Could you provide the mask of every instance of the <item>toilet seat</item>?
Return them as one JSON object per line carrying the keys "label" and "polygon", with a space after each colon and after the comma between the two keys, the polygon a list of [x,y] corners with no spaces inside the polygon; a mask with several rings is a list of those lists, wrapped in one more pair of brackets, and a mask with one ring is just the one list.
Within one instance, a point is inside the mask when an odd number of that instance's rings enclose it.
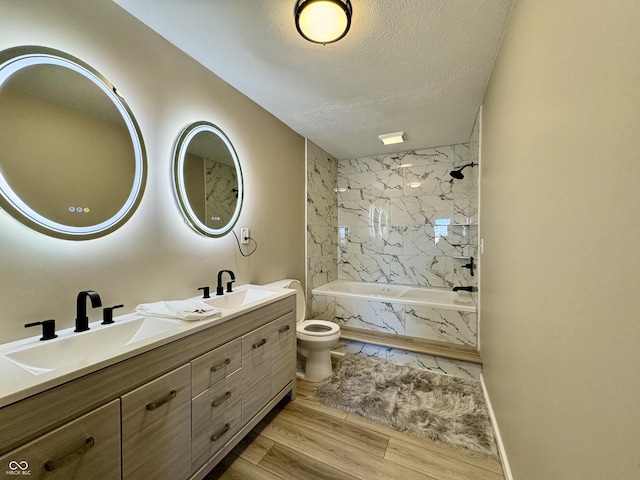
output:
{"label": "toilet seat", "polygon": [[305,292],[299,281],[291,279],[285,279],[266,285],[266,287],[275,288],[286,288],[296,290],[296,337],[299,356],[304,357],[304,372],[301,376],[311,382],[322,382],[331,376],[332,372],[331,350],[340,339],[340,325],[331,321],[313,319],[305,320],[306,306]]}
{"label": "toilet seat", "polygon": [[304,320],[297,323],[296,329],[297,333],[310,337],[324,337],[336,334],[340,332],[340,326],[333,322],[321,320],[313,320]]}

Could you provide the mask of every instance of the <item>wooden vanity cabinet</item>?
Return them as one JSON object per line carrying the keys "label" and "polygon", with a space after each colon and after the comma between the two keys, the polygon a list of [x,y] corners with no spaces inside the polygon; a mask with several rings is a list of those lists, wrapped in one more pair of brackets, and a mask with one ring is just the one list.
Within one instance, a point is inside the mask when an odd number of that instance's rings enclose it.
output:
{"label": "wooden vanity cabinet", "polygon": [[270,334],[271,324],[268,324],[242,337],[243,391],[242,417],[244,423],[250,419],[268,402],[271,397],[270,392],[270,370],[272,342],[270,340]]}
{"label": "wooden vanity cabinet", "polygon": [[241,339],[237,338],[192,361],[192,446],[191,451],[192,469],[195,470],[201,466],[226,444],[242,427],[241,405],[242,391],[242,380]]}
{"label": "wooden vanity cabinet", "polygon": [[197,396],[192,401],[192,467],[194,471],[200,467],[221,449],[242,427],[242,369],[234,372]]}
{"label": "wooden vanity cabinet", "polygon": [[126,394],[121,397],[122,419],[122,480],[167,478],[176,479],[188,478],[191,471],[190,455],[191,451],[191,365],[187,364]]}
{"label": "wooden vanity cabinet", "polygon": [[242,337],[243,393],[242,413],[244,422],[249,421],[264,405],[287,385],[295,375],[295,349],[296,345],[295,326],[295,315],[288,314]]}
{"label": "wooden vanity cabinet", "polygon": [[195,397],[237,370],[242,366],[241,351],[241,339],[237,338],[195,359],[191,362],[192,366],[192,397]]}
{"label": "wooden vanity cabinet", "polygon": [[295,297],[289,296],[200,331],[165,344],[11,404],[0,409],[0,468],[19,470],[28,465],[32,478],[71,480],[99,479],[150,480],[160,479],[201,480],[287,393],[295,397],[296,340],[295,335]]}
{"label": "wooden vanity cabinet", "polygon": [[18,477],[22,478],[54,480],[84,480],[89,479],[116,480],[121,478],[120,422],[120,400],[115,400],[48,433],[5,455],[0,458],[0,468],[6,471],[7,478]]}
{"label": "wooden vanity cabinet", "polygon": [[296,346],[297,344],[295,315],[288,315],[274,321],[270,331],[271,339],[270,390],[272,398],[282,390],[296,375]]}

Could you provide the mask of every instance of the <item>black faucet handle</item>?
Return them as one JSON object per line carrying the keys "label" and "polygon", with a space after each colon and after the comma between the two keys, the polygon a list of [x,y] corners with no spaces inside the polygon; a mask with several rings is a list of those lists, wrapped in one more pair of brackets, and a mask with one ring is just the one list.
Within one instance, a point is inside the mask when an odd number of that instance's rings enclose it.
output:
{"label": "black faucet handle", "polygon": [[57,338],[57,334],[55,334],[55,320],[53,319],[25,324],[25,328],[42,325],[42,337],[39,339],[42,341]]}
{"label": "black faucet handle", "polygon": [[464,268],[468,268],[470,271],[470,275],[473,276],[474,276],[474,270],[476,267],[475,263],[474,262],[474,257],[472,256],[470,257],[469,258],[469,263],[466,264],[461,267]]}
{"label": "black faucet handle", "polygon": [[117,308],[121,308],[125,305],[121,304],[120,305],[116,305],[111,307],[105,307],[103,310],[103,320],[101,323],[102,325],[106,325],[114,323],[113,318],[113,310]]}
{"label": "black faucet handle", "polygon": [[210,287],[208,286],[202,286],[204,287],[199,287],[198,290],[202,290],[203,292],[203,298],[205,299],[209,299],[210,297]]}
{"label": "black faucet handle", "polygon": [[232,293],[233,292],[232,287],[232,285],[235,281],[235,279],[230,280],[232,281],[227,282],[227,288],[226,292],[228,293]]}

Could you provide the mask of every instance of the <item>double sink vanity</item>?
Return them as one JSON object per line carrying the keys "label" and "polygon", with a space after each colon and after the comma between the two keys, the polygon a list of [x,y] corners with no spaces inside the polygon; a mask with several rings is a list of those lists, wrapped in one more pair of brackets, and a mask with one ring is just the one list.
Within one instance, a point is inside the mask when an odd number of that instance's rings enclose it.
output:
{"label": "double sink vanity", "polygon": [[220,315],[196,321],[186,321],[142,316],[135,313],[117,317],[112,324],[91,323],[88,331],[77,333],[71,328],[57,332],[57,338],[40,342],[39,336],[0,346],[0,463],[9,475],[28,475],[32,478],[63,479],[202,479],[285,395],[295,396],[296,353],[295,314],[295,291],[245,285],[236,288],[234,292],[202,300],[220,311]]}

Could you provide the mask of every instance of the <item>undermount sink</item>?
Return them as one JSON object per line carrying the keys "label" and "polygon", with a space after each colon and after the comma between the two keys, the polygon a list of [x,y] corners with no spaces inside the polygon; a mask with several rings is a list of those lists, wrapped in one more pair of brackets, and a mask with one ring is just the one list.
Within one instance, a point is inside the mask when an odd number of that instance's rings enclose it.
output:
{"label": "undermount sink", "polygon": [[216,296],[204,301],[214,307],[224,309],[235,309],[251,303],[266,299],[275,295],[279,292],[254,288],[248,288],[243,290],[239,290],[231,293],[226,293],[220,296]]}
{"label": "undermount sink", "polygon": [[113,352],[120,348],[175,329],[184,324],[180,321],[141,317],[135,318],[105,326],[97,324],[88,331],[80,333],[72,333],[68,336],[46,341],[12,352],[4,354],[6,358],[34,375],[40,375],[72,364],[86,365],[89,359]]}

